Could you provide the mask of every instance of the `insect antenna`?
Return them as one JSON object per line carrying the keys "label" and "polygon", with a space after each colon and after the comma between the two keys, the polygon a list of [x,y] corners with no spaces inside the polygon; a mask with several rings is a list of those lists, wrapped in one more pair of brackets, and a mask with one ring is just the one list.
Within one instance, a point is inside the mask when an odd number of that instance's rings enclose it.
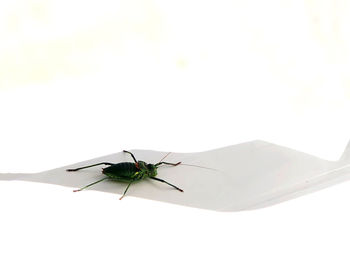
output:
{"label": "insect antenna", "polygon": [[158,163],[161,163],[165,158],[169,156],[172,152],[167,153]]}
{"label": "insect antenna", "polygon": [[186,164],[181,162],[179,165],[189,166],[194,167],[206,169],[216,171],[221,171],[213,168],[197,165],[191,164]]}
{"label": "insect antenna", "polygon": [[[219,170],[212,168],[198,165],[190,164],[185,164],[181,162],[177,163],[176,162],[176,165],[174,166],[179,165],[190,166],[199,168],[211,170],[215,171],[219,171],[220,172]],[[164,159],[169,156],[172,152],[170,152],[166,154],[157,164],[161,164]]]}

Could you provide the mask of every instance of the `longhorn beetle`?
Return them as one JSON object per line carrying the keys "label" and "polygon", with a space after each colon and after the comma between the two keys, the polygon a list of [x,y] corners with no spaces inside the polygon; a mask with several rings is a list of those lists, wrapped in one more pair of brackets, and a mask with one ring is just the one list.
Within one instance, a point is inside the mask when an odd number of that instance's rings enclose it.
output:
{"label": "longhorn beetle", "polygon": [[[182,162],[172,163],[162,161],[171,153],[169,153],[164,157],[156,164],[150,164],[143,161],[137,160],[134,155],[130,152],[125,150],[122,152],[130,154],[134,161],[135,162],[127,162],[115,163],[103,162],[95,164],[77,168],[71,169],[67,169],[68,172],[76,171],[87,168],[100,165],[108,165],[108,167],[102,169],[102,173],[106,175],[106,177],[83,187],[73,191],[77,192],[87,188],[102,181],[109,179],[115,181],[124,182],[128,184],[123,194],[120,198],[120,200],[124,197],[129,188],[132,183],[148,178],[167,184],[172,187],[181,192],[183,192],[183,190],[172,184],[162,179],[156,177],[157,173],[157,170],[160,165],[165,165],[178,166]],[[194,164],[189,166],[195,166]]]}

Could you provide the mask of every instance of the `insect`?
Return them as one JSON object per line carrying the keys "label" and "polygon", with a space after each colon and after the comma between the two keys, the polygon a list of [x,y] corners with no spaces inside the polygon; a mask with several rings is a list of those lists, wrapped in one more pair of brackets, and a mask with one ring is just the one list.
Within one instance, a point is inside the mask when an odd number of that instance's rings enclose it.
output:
{"label": "insect", "polygon": [[131,184],[136,182],[147,178],[161,182],[167,184],[172,187],[181,192],[183,192],[183,190],[176,186],[162,179],[156,177],[157,175],[157,170],[161,165],[165,165],[178,166],[182,162],[172,163],[162,161],[171,153],[169,153],[158,162],[159,163],[153,164],[147,163],[143,161],[137,160],[134,155],[130,152],[125,150],[122,152],[130,154],[134,161],[135,162],[127,162],[115,163],[103,162],[95,164],[77,168],[71,169],[67,169],[68,172],[76,171],[100,165],[107,165],[109,167],[103,168],[102,172],[106,177],[83,187],[73,191],[76,192],[80,191],[105,180],[110,179],[110,180],[128,183],[128,184],[123,194],[120,198],[120,200],[124,197],[128,190]]}

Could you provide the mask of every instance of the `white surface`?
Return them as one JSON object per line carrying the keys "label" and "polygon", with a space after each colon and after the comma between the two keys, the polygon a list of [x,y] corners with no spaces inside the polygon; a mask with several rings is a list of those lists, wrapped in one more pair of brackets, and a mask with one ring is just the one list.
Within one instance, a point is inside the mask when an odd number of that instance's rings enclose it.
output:
{"label": "white surface", "polygon": [[34,183],[12,182],[6,184],[0,183],[1,211],[1,241],[2,253],[1,258],[9,262],[21,262],[25,260],[33,262],[75,262],[79,261],[94,262],[98,261],[111,262],[122,259],[126,262],[164,262],[164,258],[171,262],[177,262],[185,260],[207,262],[215,261],[228,262],[236,261],[245,262],[255,262],[261,260],[293,262],[299,261],[303,262],[317,260],[321,262],[335,261],[340,262],[348,262],[348,248],[346,240],[350,233],[347,227],[349,216],[347,208],[349,189],[349,182],[269,208],[240,213],[219,213],[149,201],[131,197],[120,202],[115,195],[90,191],[78,195],[68,192],[66,188]]}
{"label": "white surface", "polygon": [[[158,168],[158,177],[180,187],[185,192],[181,193],[166,185],[148,179],[132,184],[128,191],[126,196],[134,196],[192,207],[221,211],[239,211],[259,208],[278,203],[300,195],[350,179],[350,160],[349,156],[350,148],[349,144],[340,160],[336,162],[332,162],[324,160],[280,146],[261,141],[254,141],[210,151],[196,153],[172,153],[165,161],[175,163],[181,161],[183,165],[175,166],[163,166]],[[19,180],[39,182],[80,188],[105,177],[102,173],[101,165],[74,172],[66,172],[66,168],[76,168],[104,162],[116,163],[125,161],[132,162],[131,155],[122,152],[117,154],[111,155],[69,166],[35,174],[0,174],[0,180]],[[143,150],[131,150],[137,159],[150,163],[158,163],[167,153]],[[88,188],[100,191],[122,194],[126,188],[127,184],[104,181]],[[206,166],[213,169],[205,169],[188,165]]]}
{"label": "white surface", "polygon": [[[339,0],[314,1],[309,0],[265,1],[157,1],[77,1],[39,0],[17,1],[0,1],[0,171],[16,173],[38,172],[128,149],[149,149],[178,152],[198,152],[258,139],[278,144],[328,160],[338,160],[350,135],[349,109],[349,40],[349,6],[347,1]],[[0,262],[164,262],[200,261],[243,262],[348,262],[349,186],[348,182],[269,208],[240,213],[219,213],[130,197],[119,203],[118,195],[89,191],[74,194],[65,187],[17,181],[0,181],[1,214],[0,221]]]}

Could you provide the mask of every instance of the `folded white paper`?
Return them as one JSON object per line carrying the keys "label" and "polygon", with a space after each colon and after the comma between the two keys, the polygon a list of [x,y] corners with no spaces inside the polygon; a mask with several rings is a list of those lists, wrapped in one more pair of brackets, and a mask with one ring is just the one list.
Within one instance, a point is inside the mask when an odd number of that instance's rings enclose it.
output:
{"label": "folded white paper", "polygon": [[[347,180],[350,174],[350,142],[340,160],[335,162],[321,159],[304,153],[263,141],[254,141],[199,153],[172,153],[166,158],[166,162],[179,162],[212,168],[208,169],[184,165],[159,167],[157,176],[183,189],[182,193],[165,184],[148,179],[132,184],[127,193],[126,198],[133,196],[187,206],[220,211],[235,211],[259,208],[271,205]],[[47,183],[78,188],[103,178],[102,170],[103,166],[98,166],[74,172],[66,172],[66,168],[73,168],[103,162],[110,162],[115,163],[128,161],[132,162],[131,156],[123,152],[52,170],[34,174],[0,174],[0,180],[20,180]],[[116,194],[116,201],[126,188],[126,184],[118,182],[106,180],[87,189],[112,193]],[[167,153],[145,150],[131,150],[137,159],[150,163],[156,163]]]}

